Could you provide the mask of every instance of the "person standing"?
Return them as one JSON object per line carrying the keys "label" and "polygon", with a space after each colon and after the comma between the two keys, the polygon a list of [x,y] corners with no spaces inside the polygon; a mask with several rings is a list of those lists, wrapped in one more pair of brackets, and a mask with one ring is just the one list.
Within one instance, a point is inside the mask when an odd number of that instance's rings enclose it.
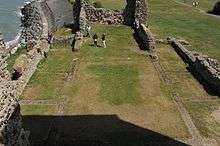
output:
{"label": "person standing", "polygon": [[106,35],[104,34],[103,33],[101,38],[103,46],[105,49],[106,47]]}
{"label": "person standing", "polygon": [[94,45],[96,47],[98,47],[98,35],[96,33],[93,37]]}
{"label": "person standing", "polygon": [[50,45],[50,49],[51,47],[52,49],[53,37],[52,33],[49,33],[48,36],[48,44]]}

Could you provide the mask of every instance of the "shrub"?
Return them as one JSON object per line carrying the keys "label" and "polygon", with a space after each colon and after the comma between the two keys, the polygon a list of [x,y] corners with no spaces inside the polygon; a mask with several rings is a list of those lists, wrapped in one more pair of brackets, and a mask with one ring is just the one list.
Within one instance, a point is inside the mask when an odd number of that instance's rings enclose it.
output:
{"label": "shrub", "polygon": [[97,1],[93,3],[94,7],[99,8],[103,8],[101,1]]}

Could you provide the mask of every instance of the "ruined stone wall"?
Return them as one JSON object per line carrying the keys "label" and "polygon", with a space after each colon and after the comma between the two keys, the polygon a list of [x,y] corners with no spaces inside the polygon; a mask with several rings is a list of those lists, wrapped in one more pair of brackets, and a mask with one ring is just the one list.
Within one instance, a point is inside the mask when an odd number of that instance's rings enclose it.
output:
{"label": "ruined stone wall", "polygon": [[218,95],[220,95],[220,65],[217,60],[212,59],[207,57],[202,56],[198,56],[196,59],[195,64],[195,69],[201,76],[209,85],[210,87],[216,91],[217,91]]}
{"label": "ruined stone wall", "polygon": [[9,78],[1,78],[0,76],[0,106],[0,145],[10,146],[19,145],[26,145],[29,143],[24,131],[22,127],[22,120],[20,112],[20,106],[18,102],[14,91],[16,90]]}
{"label": "ruined stone wall", "polygon": [[196,60],[196,56],[190,51],[186,48],[177,40],[173,38],[170,39],[172,40],[169,40],[171,44],[179,56],[186,62],[190,64],[194,64],[194,63]]}
{"label": "ruined stone wall", "polygon": [[0,35],[0,74],[6,67],[7,52],[6,49],[5,44],[2,37]]}
{"label": "ruined stone wall", "polygon": [[39,40],[42,35],[43,31],[43,25],[45,25],[42,20],[42,17],[46,16],[48,28],[49,32],[57,30],[55,29],[63,26],[70,23],[74,23],[73,13],[73,9],[71,4],[66,0],[36,0],[34,1],[28,2],[21,10],[23,17],[21,18],[23,30],[22,33],[22,38],[23,38],[29,42],[32,41],[37,42],[35,41]]}
{"label": "ruined stone wall", "polygon": [[127,4],[124,11],[124,18],[125,24],[133,27],[137,27],[134,25],[138,25],[134,23],[144,24],[148,26],[148,25],[147,21],[148,23],[149,11],[148,4],[146,0],[126,0],[127,2]]}
{"label": "ruined stone wall", "polygon": [[94,22],[99,22],[103,24],[125,24],[133,27],[135,24],[136,23],[143,24],[147,24],[148,18],[148,13],[149,15],[148,9],[149,11],[148,6],[146,0],[127,0],[127,4],[124,10],[114,10],[102,8],[96,8],[92,5],[87,2],[88,1],[82,0],[76,0],[75,3],[76,7],[73,8],[78,11],[79,7],[84,9],[86,14],[86,17],[89,21]]}
{"label": "ruined stone wall", "polygon": [[42,11],[41,7],[40,2],[36,1],[34,1],[27,3],[21,10],[21,11],[23,15],[21,19],[22,23],[22,27],[24,28],[22,31],[22,38],[28,41],[34,41],[38,40],[43,32],[42,30],[43,26],[42,17]]}
{"label": "ruined stone wall", "polygon": [[156,47],[156,44],[155,39],[153,35],[147,27],[143,24],[141,24],[136,31],[136,33],[142,44],[144,50],[147,50],[154,51]]}
{"label": "ruined stone wall", "polygon": [[96,8],[88,3],[86,1],[82,0],[82,4],[86,14],[86,17],[89,21],[94,22],[98,22],[102,24],[123,24],[124,20],[123,15],[123,11],[121,10],[115,10],[100,8]]}
{"label": "ruined stone wall", "polygon": [[50,26],[51,25],[56,28],[62,27],[63,25],[70,24],[74,23],[73,12],[73,7],[71,3],[67,0],[45,0],[45,1],[41,3],[47,7],[43,8],[44,14],[45,14],[47,19],[48,19],[48,23],[53,23],[48,25]]}
{"label": "ruined stone wall", "polygon": [[171,45],[175,48],[176,52],[180,55],[183,60],[190,65],[206,83],[207,83],[209,87],[216,91],[219,96],[220,94],[220,63],[216,60],[203,55],[197,54],[199,53],[194,53],[190,51],[175,39],[173,37],[170,41]]}
{"label": "ruined stone wall", "polygon": [[43,14],[45,13],[41,13],[40,16],[40,21],[43,25],[42,24],[42,29],[40,34],[36,33],[38,34],[40,39],[35,40],[37,44],[32,47],[27,49],[31,49],[25,54],[21,54],[25,57],[22,57],[22,62],[25,62],[25,65],[22,65],[22,75],[16,80],[12,80],[10,76],[10,74],[8,77],[4,77],[0,76],[0,102],[1,106],[0,107],[0,144],[9,146],[10,145],[28,145],[28,140],[23,129],[22,128],[22,121],[20,113],[20,108],[19,104],[17,100],[22,93],[25,87],[34,73],[37,68],[38,63],[44,58],[44,56],[43,52],[48,52],[50,47],[49,46],[46,39],[49,31],[46,15]]}

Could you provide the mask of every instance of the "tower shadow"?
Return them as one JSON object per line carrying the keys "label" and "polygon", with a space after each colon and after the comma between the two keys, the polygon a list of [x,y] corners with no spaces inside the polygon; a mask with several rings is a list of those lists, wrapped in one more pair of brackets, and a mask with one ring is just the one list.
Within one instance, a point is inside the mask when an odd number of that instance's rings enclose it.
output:
{"label": "tower shadow", "polygon": [[142,128],[133,124],[122,120],[117,117],[117,115],[83,115],[81,116],[23,116],[23,122],[25,130],[30,130],[30,137],[29,137],[31,145],[36,146],[149,146],[187,146],[183,143],[161,134],[147,129]]}

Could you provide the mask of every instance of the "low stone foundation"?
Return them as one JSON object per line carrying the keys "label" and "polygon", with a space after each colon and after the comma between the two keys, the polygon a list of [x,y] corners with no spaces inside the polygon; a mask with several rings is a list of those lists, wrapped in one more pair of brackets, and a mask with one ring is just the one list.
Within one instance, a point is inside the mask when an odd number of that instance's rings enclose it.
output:
{"label": "low stone foundation", "polygon": [[220,94],[220,65],[218,61],[214,59],[212,59],[207,56],[201,55],[197,53],[194,53],[190,51],[175,39],[173,38],[169,40],[169,41],[176,51],[180,56],[194,71],[208,84],[209,88],[213,89],[219,96]]}

